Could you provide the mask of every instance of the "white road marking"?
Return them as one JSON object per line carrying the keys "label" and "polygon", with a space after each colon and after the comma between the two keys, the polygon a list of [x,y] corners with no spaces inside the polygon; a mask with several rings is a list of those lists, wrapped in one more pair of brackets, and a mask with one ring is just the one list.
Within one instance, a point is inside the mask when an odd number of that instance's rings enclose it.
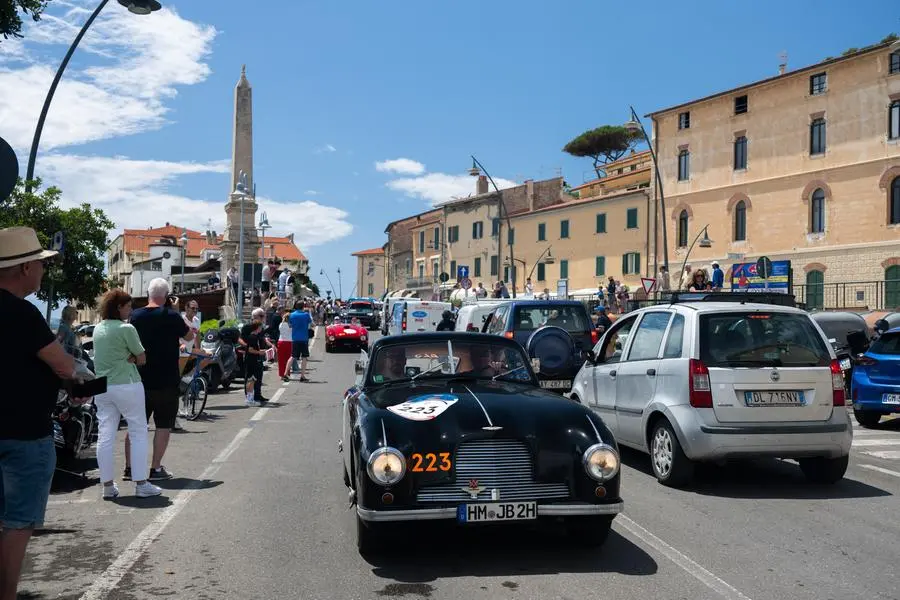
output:
{"label": "white road marking", "polygon": [[[267,407],[260,407],[256,412],[250,419],[251,422],[255,422],[261,420],[270,409]],[[278,398],[285,392],[284,388],[280,388],[275,392],[270,400],[270,403],[277,403]]]}
{"label": "white road marking", "polygon": [[892,450],[894,451],[888,450],[884,451],[865,451],[861,453],[878,458],[891,460],[900,459],[900,451]]}
{"label": "white road marking", "polygon": [[876,439],[866,439],[854,440],[852,444],[854,446],[870,447],[873,446],[891,446],[900,445],[900,438],[880,438]]}
{"label": "white road marking", "polygon": [[47,505],[65,505],[80,504],[96,502],[100,498],[99,494],[96,498],[83,498],[68,500],[52,500],[48,501]]}
{"label": "white road marking", "polygon": [[657,551],[712,590],[727,600],[751,600],[734,587],[704,568],[684,554],[659,538],[631,519],[621,513],[614,521],[619,524],[636,538]]}
{"label": "white road marking", "polygon": [[[172,499],[172,504],[164,510],[146,527],[139,533],[117,558],[93,583],[81,596],[80,600],[99,600],[109,594],[166,528],[178,515],[197,492],[204,481],[211,479],[218,471],[222,465],[238,448],[242,442],[252,431],[252,427],[245,427],[238,431],[233,439],[200,475]],[[255,414],[254,418],[266,409],[262,408]],[[281,388],[276,394],[284,392]]]}
{"label": "white road marking", "polygon": [[881,473],[899,478],[900,478],[900,472],[895,471],[877,466],[873,465],[865,464],[858,465],[863,468]]}

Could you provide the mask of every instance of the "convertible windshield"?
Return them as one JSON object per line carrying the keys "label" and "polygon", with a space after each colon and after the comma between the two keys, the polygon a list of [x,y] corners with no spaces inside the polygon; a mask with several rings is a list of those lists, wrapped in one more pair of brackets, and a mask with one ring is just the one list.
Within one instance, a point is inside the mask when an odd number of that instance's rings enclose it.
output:
{"label": "convertible windshield", "polygon": [[462,340],[408,342],[380,347],[372,357],[373,365],[371,383],[379,384],[395,381],[445,377],[468,377],[526,382],[532,380],[527,364],[527,358],[521,350],[512,346]]}

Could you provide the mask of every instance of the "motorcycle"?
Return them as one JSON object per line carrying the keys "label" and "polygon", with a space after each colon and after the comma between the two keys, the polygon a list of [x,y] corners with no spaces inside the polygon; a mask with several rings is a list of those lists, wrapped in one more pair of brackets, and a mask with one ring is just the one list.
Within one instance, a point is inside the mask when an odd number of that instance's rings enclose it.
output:
{"label": "motorcycle", "polygon": [[864,318],[857,313],[842,311],[813,313],[811,316],[827,336],[834,350],[844,377],[846,391],[849,395],[853,369],[858,364],[859,358],[868,349],[870,342],[868,332],[868,327]]}
{"label": "motorcycle", "polygon": [[208,330],[201,344],[201,348],[210,354],[210,363],[204,368],[203,373],[209,383],[210,392],[221,386],[225,391],[229,388],[234,379],[241,376],[238,352],[236,346],[239,334],[238,330],[230,328]]}
{"label": "motorcycle", "polygon": [[[57,465],[61,459],[69,459],[80,460],[86,457],[87,450],[96,443],[98,435],[96,407],[92,400],[82,405],[74,404],[71,400],[68,391],[60,389],[57,402],[52,413],[54,443],[57,450]],[[82,359],[76,359],[76,373],[83,381],[89,381],[95,378],[94,373],[88,369],[88,363]],[[57,466],[57,470],[72,473],[68,471]]]}

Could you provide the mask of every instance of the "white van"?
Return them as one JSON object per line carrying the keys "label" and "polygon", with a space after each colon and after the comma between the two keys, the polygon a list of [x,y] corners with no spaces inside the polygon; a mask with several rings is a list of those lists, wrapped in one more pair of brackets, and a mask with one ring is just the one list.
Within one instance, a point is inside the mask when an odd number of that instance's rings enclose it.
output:
{"label": "white van", "polygon": [[438,325],[443,317],[443,312],[451,309],[450,303],[407,299],[398,302],[393,305],[388,331],[388,335],[400,335],[405,334],[436,331]]}
{"label": "white van", "polygon": [[410,298],[397,297],[393,298],[386,298],[383,303],[382,309],[381,330],[382,335],[388,335],[392,318],[394,306],[398,303],[406,301],[416,301],[416,298]]}
{"label": "white van", "polygon": [[496,306],[506,301],[500,299],[493,301],[487,300],[469,304],[465,304],[459,309],[456,321],[455,331],[470,332],[481,332],[483,326],[488,316]]}

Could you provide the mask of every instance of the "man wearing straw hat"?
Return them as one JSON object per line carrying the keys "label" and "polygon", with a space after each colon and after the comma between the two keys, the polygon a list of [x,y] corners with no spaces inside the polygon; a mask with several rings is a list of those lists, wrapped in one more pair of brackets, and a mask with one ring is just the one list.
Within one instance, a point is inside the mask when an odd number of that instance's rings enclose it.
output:
{"label": "man wearing straw hat", "polygon": [[56,459],[51,415],[63,380],[76,379],[74,358],[63,349],[38,309],[25,298],[39,290],[47,261],[58,254],[42,248],[34,230],[26,227],[0,228],[0,329],[10,343],[0,344],[0,363],[7,374],[0,397],[0,485],[0,600],[14,600],[27,544],[34,529],[43,524]]}

